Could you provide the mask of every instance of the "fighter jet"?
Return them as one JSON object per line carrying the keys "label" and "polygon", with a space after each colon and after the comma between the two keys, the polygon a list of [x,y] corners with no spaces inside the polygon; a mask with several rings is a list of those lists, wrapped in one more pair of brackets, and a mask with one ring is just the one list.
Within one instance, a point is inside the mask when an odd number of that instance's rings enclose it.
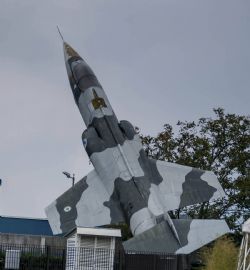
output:
{"label": "fighter jet", "polygon": [[87,227],[96,227],[111,224],[127,223],[134,237],[123,243],[126,250],[178,253],[187,254],[197,249],[229,231],[227,224],[224,220],[208,220],[170,219],[169,211],[199,203],[217,199],[226,195],[213,172],[148,158],[143,148],[140,138],[133,125],[125,120],[118,120],[104,91],[96,76],[87,63],[69,44],[63,41],[63,46],[66,68],[74,99],[86,126],[82,136],[83,145],[94,168],[90,173],[59,197],[46,208],[46,212],[49,222],[54,234],[66,233],[78,226]]}

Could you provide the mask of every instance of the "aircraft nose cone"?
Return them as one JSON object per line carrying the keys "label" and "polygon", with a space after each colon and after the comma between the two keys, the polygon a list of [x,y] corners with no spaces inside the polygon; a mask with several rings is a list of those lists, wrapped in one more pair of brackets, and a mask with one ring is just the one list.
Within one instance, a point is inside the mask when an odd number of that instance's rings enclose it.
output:
{"label": "aircraft nose cone", "polygon": [[92,70],[89,66],[80,56],[68,43],[64,42],[63,41],[63,45],[65,61],[67,71],[70,83],[76,102],[78,102],[79,97],[81,91],[85,91],[88,88],[94,86],[101,87],[101,86],[97,78]]}
{"label": "aircraft nose cone", "polygon": [[75,57],[79,58],[81,59],[80,55],[67,43],[65,42],[63,43],[64,53],[65,61],[68,61],[70,58]]}

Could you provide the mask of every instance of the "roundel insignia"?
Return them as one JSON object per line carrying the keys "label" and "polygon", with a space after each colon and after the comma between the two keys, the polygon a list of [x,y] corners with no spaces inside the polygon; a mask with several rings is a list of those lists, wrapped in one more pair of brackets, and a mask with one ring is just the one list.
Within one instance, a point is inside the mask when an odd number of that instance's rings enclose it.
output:
{"label": "roundel insignia", "polygon": [[68,212],[71,211],[71,207],[70,206],[66,206],[64,209],[64,212]]}

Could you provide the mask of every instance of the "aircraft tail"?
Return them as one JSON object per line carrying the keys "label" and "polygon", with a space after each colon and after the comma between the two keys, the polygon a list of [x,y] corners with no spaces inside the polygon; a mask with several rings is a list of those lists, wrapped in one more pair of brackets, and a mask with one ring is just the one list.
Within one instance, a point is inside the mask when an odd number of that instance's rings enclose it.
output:
{"label": "aircraft tail", "polygon": [[125,250],[137,251],[154,252],[159,252],[181,254],[188,254],[211,242],[217,238],[225,234],[230,232],[229,228],[224,220],[199,220],[177,219],[172,220],[179,239],[177,239],[174,233],[168,222],[163,221],[152,228],[134,237],[123,243]]}

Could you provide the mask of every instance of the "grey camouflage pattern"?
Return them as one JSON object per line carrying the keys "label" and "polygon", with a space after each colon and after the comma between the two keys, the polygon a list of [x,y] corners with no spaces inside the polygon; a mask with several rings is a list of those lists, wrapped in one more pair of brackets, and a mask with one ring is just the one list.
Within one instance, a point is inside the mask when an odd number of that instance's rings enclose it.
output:
{"label": "grey camouflage pattern", "polygon": [[[151,251],[177,252],[186,246],[189,246],[182,251],[188,253],[198,246],[194,239],[191,246],[188,239],[194,224],[202,224],[195,220],[191,221],[171,220],[169,216],[168,211],[202,202],[216,199],[225,195],[223,190],[214,174],[210,172],[167,162],[149,159],[143,149],[141,141],[132,124],[124,120],[119,122],[104,91],[92,70],[73,48],[64,42],[64,52],[66,67],[74,98],[87,128],[82,135],[83,145],[95,169],[45,209],[54,234],[66,233],[76,226],[93,227],[124,222],[128,223],[135,237],[123,244],[126,249],[145,250],[150,247]],[[216,238],[214,231],[209,235],[204,232],[203,243],[211,241]],[[220,234],[226,233],[228,229],[224,221],[213,221],[216,222],[224,222]],[[202,226],[204,227],[211,221],[203,221]]]}
{"label": "grey camouflage pattern", "polygon": [[204,245],[205,245],[226,233],[230,233],[228,227],[224,220],[173,220],[174,225],[178,233],[180,239],[180,243],[176,240],[174,236],[171,232],[171,228],[166,222],[162,222],[158,224],[153,228],[123,243],[125,250],[139,251],[154,252],[163,252],[181,254],[188,254]]}

